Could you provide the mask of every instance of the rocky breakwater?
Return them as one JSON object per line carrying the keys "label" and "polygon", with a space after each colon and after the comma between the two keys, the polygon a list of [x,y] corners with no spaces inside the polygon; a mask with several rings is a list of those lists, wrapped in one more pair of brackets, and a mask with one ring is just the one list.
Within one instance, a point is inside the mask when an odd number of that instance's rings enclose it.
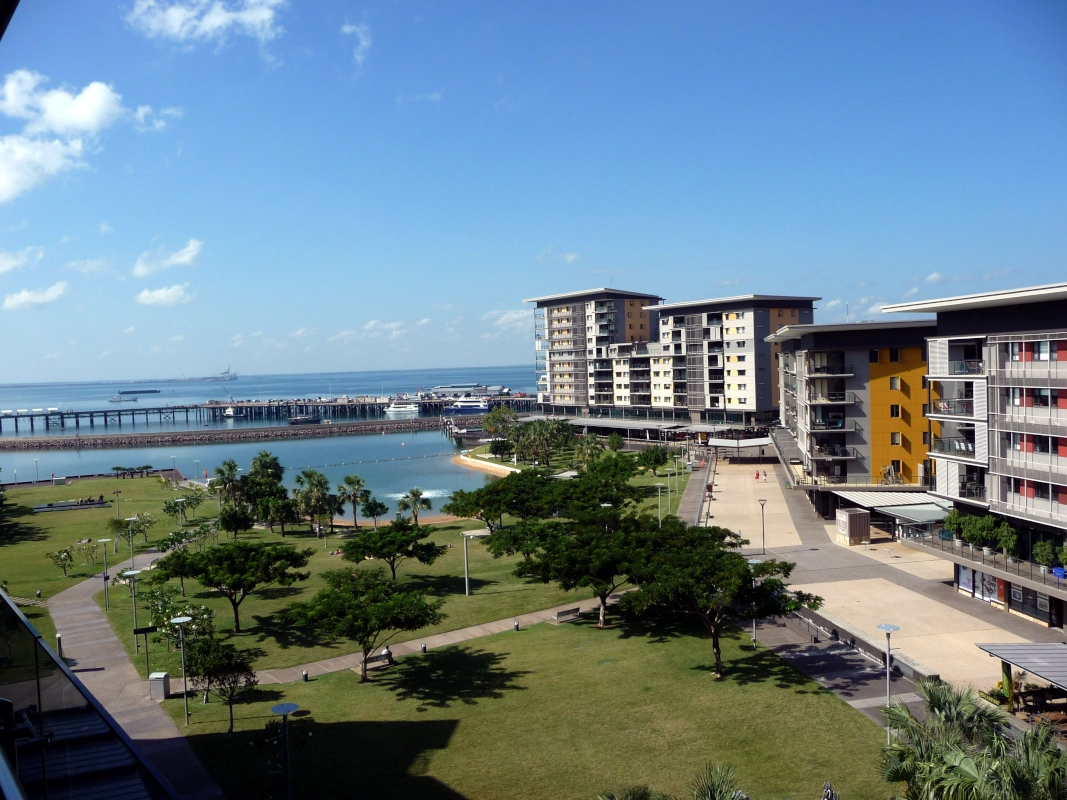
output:
{"label": "rocky breakwater", "polygon": [[435,430],[441,430],[441,421],[435,417],[422,419],[365,421],[350,423],[336,423],[283,426],[190,430],[38,437],[20,437],[0,438],[0,451],[11,451],[101,449],[238,442],[250,442],[335,436],[366,435]]}

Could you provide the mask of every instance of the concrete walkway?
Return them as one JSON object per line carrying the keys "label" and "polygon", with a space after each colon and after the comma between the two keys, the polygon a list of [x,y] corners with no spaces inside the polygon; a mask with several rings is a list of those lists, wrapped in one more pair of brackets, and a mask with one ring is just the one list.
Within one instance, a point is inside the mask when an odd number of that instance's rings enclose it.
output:
{"label": "concrete walkway", "polygon": [[[388,645],[393,655],[397,657],[419,652],[422,644],[426,644],[428,650],[455,644],[511,630],[517,620],[522,629],[538,623],[552,622],[554,613],[568,609],[580,608],[582,612],[598,612],[599,600],[593,599],[578,601],[539,611],[428,636],[418,639]],[[359,671],[362,657],[359,653],[346,655],[296,666],[289,668],[257,671],[260,685],[286,683],[302,680],[302,671],[307,670],[310,677],[348,669]],[[614,594],[608,602],[618,598]]]}
{"label": "concrete walkway", "polygon": [[[185,800],[213,800],[224,796],[176,726],[156,701],[150,698],[148,684],[134,667],[124,647],[92,596],[102,588],[102,578],[98,575],[67,589],[51,598],[47,605],[57,631],[62,637],[64,658],[89,690],[135,742],[142,752],[163,774]],[[109,568],[117,572],[129,566],[127,561]],[[148,554],[139,554],[143,564]],[[119,593],[112,589],[112,601]]]}

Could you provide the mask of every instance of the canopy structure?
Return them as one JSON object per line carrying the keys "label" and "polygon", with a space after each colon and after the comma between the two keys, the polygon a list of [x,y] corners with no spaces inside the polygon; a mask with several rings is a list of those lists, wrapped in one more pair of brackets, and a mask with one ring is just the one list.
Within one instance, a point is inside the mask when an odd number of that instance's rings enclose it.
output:
{"label": "canopy structure", "polygon": [[909,522],[924,524],[940,522],[948,515],[948,509],[940,505],[928,503],[897,506],[879,506],[874,509],[879,513]]}
{"label": "canopy structure", "polygon": [[992,657],[1000,659],[1004,665],[1009,665],[1041,678],[1058,687],[1067,690],[1067,643],[1057,642],[1048,643],[1044,642],[1033,643],[1032,642],[976,644],[978,648],[986,652]]}
{"label": "canopy structure", "polygon": [[945,506],[946,512],[952,507],[950,502],[926,492],[892,491],[834,491],[837,496],[842,499],[864,508],[881,510],[885,507],[893,507],[911,505],[930,505]]}

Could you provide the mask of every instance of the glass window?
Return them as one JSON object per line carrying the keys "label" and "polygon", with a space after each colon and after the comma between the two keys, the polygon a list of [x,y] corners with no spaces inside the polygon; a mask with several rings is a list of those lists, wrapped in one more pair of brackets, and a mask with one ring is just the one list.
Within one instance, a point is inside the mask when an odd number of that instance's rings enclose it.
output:
{"label": "glass window", "polygon": [[898,348],[889,348],[889,362],[900,362],[900,352]]}
{"label": "glass window", "polygon": [[1050,343],[1047,341],[1034,342],[1034,360],[1039,361],[1048,361],[1050,352]]}
{"label": "glass window", "polygon": [[901,434],[898,432],[891,432],[891,445],[897,446],[901,444]]}
{"label": "glass window", "polygon": [[1010,345],[1010,353],[1011,361],[1015,362],[1022,361],[1024,349],[1023,343],[1019,342],[1012,342]]}
{"label": "glass window", "polygon": [[1010,400],[1012,406],[1023,406],[1024,389],[1017,387],[1010,388]]}
{"label": "glass window", "polygon": [[1033,403],[1034,407],[1048,408],[1050,404],[1050,389],[1033,389]]}
{"label": "glass window", "polygon": [[890,390],[899,390],[900,386],[900,381],[899,377],[891,377],[889,381],[889,386]]}
{"label": "glass window", "polygon": [[891,404],[889,408],[890,416],[892,418],[900,418],[900,405],[896,404]]}
{"label": "glass window", "polygon": [[1037,435],[1039,436],[1033,436],[1034,448],[1034,452],[1037,453],[1048,454],[1050,451],[1050,437]]}
{"label": "glass window", "polygon": [[869,363],[879,363],[879,349],[870,349],[869,352]]}

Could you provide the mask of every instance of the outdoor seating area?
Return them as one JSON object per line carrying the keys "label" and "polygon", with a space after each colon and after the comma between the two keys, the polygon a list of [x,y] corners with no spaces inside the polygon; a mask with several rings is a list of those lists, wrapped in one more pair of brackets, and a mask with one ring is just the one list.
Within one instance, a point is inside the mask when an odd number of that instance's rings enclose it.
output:
{"label": "outdoor seating area", "polygon": [[44,504],[35,505],[33,508],[34,513],[65,511],[72,510],[79,510],[95,508],[110,508],[112,505],[101,496],[97,498],[90,497]]}

